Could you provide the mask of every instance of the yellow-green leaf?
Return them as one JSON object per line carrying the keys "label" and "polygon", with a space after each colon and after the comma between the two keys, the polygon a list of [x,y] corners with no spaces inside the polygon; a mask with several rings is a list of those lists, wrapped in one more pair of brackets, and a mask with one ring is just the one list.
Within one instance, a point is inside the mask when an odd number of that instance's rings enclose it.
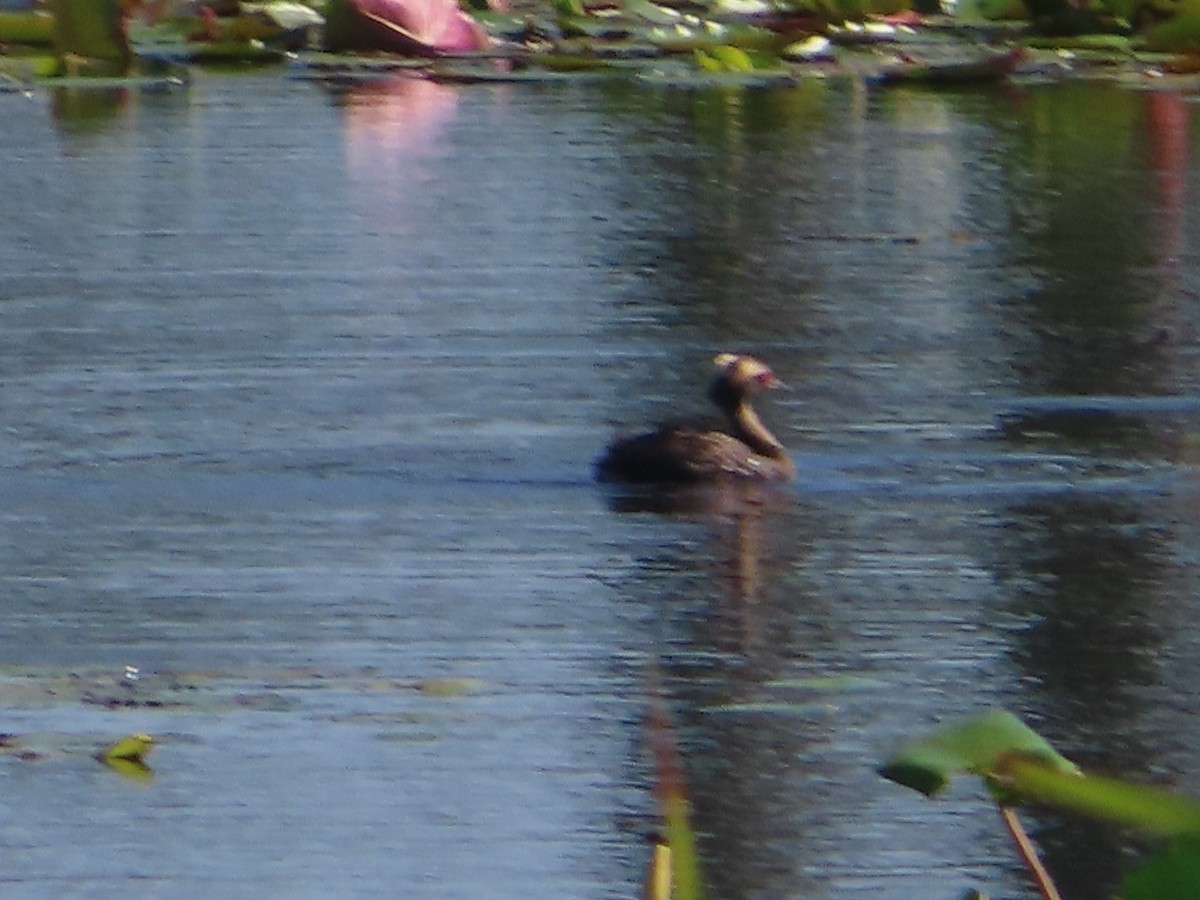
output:
{"label": "yellow-green leaf", "polygon": [[154,743],[152,736],[144,733],[136,733],[119,739],[104,749],[100,755],[101,759],[106,762],[117,760],[142,761],[145,755],[149,753]]}

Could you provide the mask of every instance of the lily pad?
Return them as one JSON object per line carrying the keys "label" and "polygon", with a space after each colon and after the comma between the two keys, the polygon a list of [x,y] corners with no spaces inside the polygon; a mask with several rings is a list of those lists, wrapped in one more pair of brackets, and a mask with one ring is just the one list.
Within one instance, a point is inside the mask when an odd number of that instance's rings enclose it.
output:
{"label": "lily pad", "polygon": [[150,751],[154,743],[153,737],[144,733],[136,733],[119,739],[101,751],[99,758],[107,763],[117,760],[124,760],[141,762]]}
{"label": "lily pad", "polygon": [[1079,768],[1056,752],[1050,744],[1011,713],[1003,710],[992,710],[973,717],[961,723],[936,730],[903,746],[879,771],[886,778],[930,796],[942,790],[954,775],[967,773],[984,776],[997,772],[1006,758],[1015,755],[1034,759],[1058,771],[1078,775]]}

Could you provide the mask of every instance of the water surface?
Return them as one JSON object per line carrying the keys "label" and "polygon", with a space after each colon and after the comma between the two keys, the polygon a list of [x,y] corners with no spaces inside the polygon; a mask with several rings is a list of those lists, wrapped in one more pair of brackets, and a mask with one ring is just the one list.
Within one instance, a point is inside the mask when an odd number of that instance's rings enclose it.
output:
{"label": "water surface", "polygon": [[[955,898],[971,886],[999,898],[1032,896],[978,785],[964,783],[933,804],[879,779],[873,768],[905,735],[990,704],[1010,707],[1086,767],[1199,792],[1194,437],[1198,411],[1192,114],[1177,97],[1091,85],[960,92],[869,92],[849,82],[808,81],[784,93],[675,92],[614,86],[445,86],[398,78],[335,88],[269,71],[250,75],[202,74],[188,92],[132,94],[101,116],[80,119],[71,103],[2,95],[7,226],[0,237],[0,524],[0,726],[22,751],[1,755],[6,895],[209,897],[635,896],[655,819],[644,717],[649,696],[664,696],[686,764],[714,897]],[[710,357],[727,348],[759,353],[792,388],[763,409],[801,467],[791,487],[666,501],[593,484],[590,462],[612,434],[665,416],[701,413]],[[1112,834],[1046,817],[1031,822],[1067,896],[1107,896],[1119,881],[1123,848]],[[158,737],[151,782],[127,782],[90,759],[104,741],[140,729]]]}

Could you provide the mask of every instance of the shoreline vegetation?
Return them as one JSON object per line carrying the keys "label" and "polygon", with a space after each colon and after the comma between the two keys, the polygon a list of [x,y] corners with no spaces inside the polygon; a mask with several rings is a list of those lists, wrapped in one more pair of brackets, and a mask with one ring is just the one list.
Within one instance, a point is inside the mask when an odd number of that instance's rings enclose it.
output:
{"label": "shoreline vegetation", "polygon": [[972,0],[958,0],[953,7],[929,7],[937,0],[461,0],[369,0],[244,3],[155,0],[11,0],[0,8],[0,91],[27,90],[40,83],[97,85],[110,80],[186,83],[190,66],[284,65],[302,77],[355,79],[397,73],[449,82],[627,79],[652,85],[686,87],[771,87],[792,85],[807,77],[851,77],[872,84],[1100,79],[1142,89],[1200,90],[1200,0],[1108,0],[1079,6],[1067,0]]}

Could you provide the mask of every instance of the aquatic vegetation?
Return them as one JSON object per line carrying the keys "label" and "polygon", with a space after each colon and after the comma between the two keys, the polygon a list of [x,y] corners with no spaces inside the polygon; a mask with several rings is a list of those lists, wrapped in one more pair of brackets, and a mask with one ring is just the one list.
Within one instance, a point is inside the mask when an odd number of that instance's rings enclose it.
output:
{"label": "aquatic vegetation", "polygon": [[654,758],[655,792],[662,824],[662,835],[656,842],[652,853],[643,896],[649,900],[698,900],[703,894],[695,832],[691,824],[686,783],[683,766],[670,721],[661,698],[656,698],[650,705],[647,722],[650,749]]}
{"label": "aquatic vegetation", "polygon": [[119,739],[102,750],[98,756],[103,761],[107,763],[116,760],[142,761],[152,748],[154,743],[153,737],[144,733],[137,733]]}
{"label": "aquatic vegetation", "polygon": [[[643,86],[683,90],[714,88],[733,90],[793,87],[804,74],[842,74],[870,84],[997,81],[1011,77],[1111,77],[1114,64],[1122,67],[1128,81],[1153,77],[1158,90],[1173,86],[1163,73],[1192,73],[1200,43],[1200,0],[1109,0],[1100,12],[1071,10],[1070,23],[1055,20],[1055,0],[958,0],[932,16],[931,0],[708,0],[682,4],[674,0],[536,0],[513,7],[508,0],[338,0],[242,3],[230,14],[202,4],[185,14],[163,14],[164,4],[127,0],[54,0],[50,13],[0,12],[0,91],[23,91],[47,77],[152,79],[155,86],[188,83],[187,66],[287,64],[311,78],[381,77],[381,58],[405,64],[409,75],[454,83],[618,79]],[[1130,21],[1144,30],[1130,36]]]}
{"label": "aquatic vegetation", "polygon": [[60,74],[124,75],[130,71],[133,55],[126,29],[126,12],[121,0],[56,0],[52,5],[54,46]]}
{"label": "aquatic vegetation", "polygon": [[380,50],[413,55],[435,55],[445,52],[464,52],[484,50],[490,46],[490,39],[475,19],[460,8],[455,0],[332,0],[328,7],[324,48],[335,52]]}
{"label": "aquatic vegetation", "polygon": [[121,738],[111,744],[98,753],[96,758],[108,768],[132,780],[145,781],[154,776],[144,759],[154,745],[154,737],[145,733],[136,733]]}
{"label": "aquatic vegetation", "polygon": [[1044,899],[1051,900],[1061,897],[1019,820],[1015,808],[1021,804],[1036,804],[1150,833],[1168,841],[1167,850],[1126,877],[1122,894],[1125,900],[1178,900],[1195,896],[1200,880],[1200,801],[1148,786],[1086,774],[1014,715],[1004,710],[993,710],[931,732],[904,745],[878,770],[884,777],[929,796],[939,793],[955,775],[968,774],[982,777],[1022,858]]}

